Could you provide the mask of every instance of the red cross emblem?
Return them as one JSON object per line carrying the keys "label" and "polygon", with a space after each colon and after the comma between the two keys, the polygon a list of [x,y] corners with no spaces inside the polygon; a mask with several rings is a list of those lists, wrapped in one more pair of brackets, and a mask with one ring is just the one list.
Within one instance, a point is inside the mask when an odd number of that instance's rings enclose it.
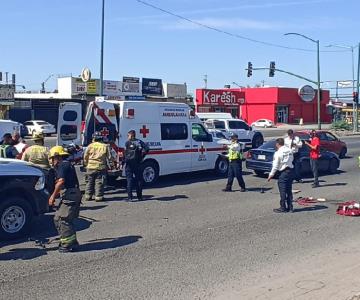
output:
{"label": "red cross emblem", "polygon": [[149,134],[149,129],[145,127],[147,126],[145,125],[144,124],[140,130],[140,134],[142,134],[144,139],[145,138],[147,137],[147,134]]}
{"label": "red cross emblem", "polygon": [[110,132],[109,131],[106,127],[102,127],[104,128],[100,131],[101,136],[106,137],[108,136]]}
{"label": "red cross emblem", "polygon": [[200,154],[204,154],[205,150],[204,146],[202,145],[200,149],[198,150],[202,153]]}

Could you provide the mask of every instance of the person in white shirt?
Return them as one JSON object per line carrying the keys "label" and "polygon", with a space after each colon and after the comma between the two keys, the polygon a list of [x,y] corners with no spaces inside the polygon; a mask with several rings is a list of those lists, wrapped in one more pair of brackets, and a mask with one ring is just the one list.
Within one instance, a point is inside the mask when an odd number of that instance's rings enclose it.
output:
{"label": "person in white shirt", "polygon": [[279,174],[278,181],[278,186],[280,194],[280,208],[272,210],[277,213],[294,212],[292,203],[293,199],[292,191],[293,173],[293,154],[291,149],[286,146],[283,138],[278,138],[276,141],[276,147],[277,151],[275,153],[271,171],[268,177],[269,182],[277,173]]}
{"label": "person in white shirt", "polygon": [[295,136],[293,131],[294,130],[290,129],[287,131],[287,135],[284,140],[285,146],[286,146],[292,150],[293,154],[293,162],[295,173],[295,180],[300,183],[302,183],[303,182],[301,176],[301,166],[299,150],[303,145],[303,143],[298,136]]}

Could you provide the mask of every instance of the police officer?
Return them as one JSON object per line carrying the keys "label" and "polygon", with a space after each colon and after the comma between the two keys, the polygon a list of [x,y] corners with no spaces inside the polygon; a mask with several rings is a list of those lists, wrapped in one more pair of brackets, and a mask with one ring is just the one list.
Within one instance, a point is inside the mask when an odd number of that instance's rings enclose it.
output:
{"label": "police officer", "polygon": [[292,150],[293,154],[293,162],[295,174],[295,180],[300,183],[302,183],[303,182],[301,178],[301,164],[299,150],[303,145],[303,144],[299,137],[294,135],[294,133],[292,129],[287,130],[287,135],[284,140],[286,146]]}
{"label": "police officer", "polygon": [[229,161],[229,164],[228,179],[226,187],[223,191],[228,192],[232,191],[232,185],[235,177],[236,177],[240,187],[241,187],[241,192],[246,192],[245,183],[242,176],[242,155],[241,146],[238,142],[238,135],[234,134],[231,137],[231,143],[228,147],[228,152],[227,156]]}
{"label": "police officer", "polygon": [[133,196],[132,191],[135,184],[136,188],[137,198],[141,202],[143,198],[142,193],[142,189],[143,181],[141,171],[141,163],[143,159],[149,150],[147,145],[142,141],[136,138],[136,134],[134,130],[130,130],[128,133],[128,140],[125,145],[125,170],[127,181],[127,185],[128,201],[133,201]]}
{"label": "police officer", "polygon": [[104,143],[104,137],[98,132],[93,133],[93,141],[87,148],[84,154],[83,162],[86,169],[86,176],[85,201],[91,201],[95,193],[95,201],[102,201],[104,194],[104,189],[106,178],[108,165],[111,163],[112,159],[111,153],[109,145]]}
{"label": "police officer", "polygon": [[56,198],[60,195],[60,203],[54,217],[54,222],[60,236],[59,252],[70,252],[76,249],[78,243],[73,222],[79,215],[80,204],[81,200],[81,193],[79,188],[79,184],[75,169],[71,163],[62,159],[69,154],[61,146],[56,146],[51,148],[49,154],[50,163],[55,170],[56,178],[56,184],[53,192],[49,199],[49,206],[54,206]]}
{"label": "police officer", "polygon": [[276,147],[277,151],[275,153],[271,171],[269,175],[267,180],[269,181],[274,177],[277,172],[279,176],[278,179],[278,186],[280,194],[280,208],[272,210],[277,213],[294,212],[292,203],[293,199],[292,191],[293,173],[293,153],[289,148],[284,145],[284,139],[279,137],[276,141]]}
{"label": "police officer", "polygon": [[2,140],[0,147],[0,158],[10,158],[15,159],[19,153],[13,145],[12,135],[9,133],[5,133]]}

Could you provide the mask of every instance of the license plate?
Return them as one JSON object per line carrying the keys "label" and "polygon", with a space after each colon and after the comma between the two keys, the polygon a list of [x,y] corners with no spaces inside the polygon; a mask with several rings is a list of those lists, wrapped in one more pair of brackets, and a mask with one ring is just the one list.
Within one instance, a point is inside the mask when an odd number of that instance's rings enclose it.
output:
{"label": "license plate", "polygon": [[258,160],[266,160],[266,156],[264,155],[258,155]]}

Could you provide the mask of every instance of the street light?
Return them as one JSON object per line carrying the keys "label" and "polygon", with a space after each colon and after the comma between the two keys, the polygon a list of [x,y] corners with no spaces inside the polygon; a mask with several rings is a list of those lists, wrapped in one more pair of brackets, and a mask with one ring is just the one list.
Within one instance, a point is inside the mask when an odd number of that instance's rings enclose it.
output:
{"label": "street light", "polygon": [[[354,54],[354,46],[350,46],[339,44],[331,44],[326,46],[327,47],[334,47],[347,49],[351,51],[352,59],[352,86],[353,94],[354,96],[355,90],[355,73]],[[353,130],[356,131],[357,131],[358,123],[356,117],[357,119],[357,105],[353,100]]]}
{"label": "street light", "polygon": [[302,34],[296,33],[286,33],[283,35],[296,35],[304,38],[312,42],[316,43],[317,47],[317,85],[318,89],[317,94],[317,119],[318,129],[321,129],[321,119],[320,114],[321,116],[321,107],[320,103],[321,97],[320,92],[321,94],[321,88],[320,83],[321,85],[320,78],[320,44],[319,40],[315,40],[306,36]]}
{"label": "street light", "polygon": [[240,88],[244,88],[246,87],[242,86],[235,82],[232,82],[232,84],[238,86]]}
{"label": "street light", "polygon": [[105,0],[102,0],[102,11],[101,30],[101,45],[100,64],[100,96],[103,96],[103,65],[104,47],[104,16]]}

